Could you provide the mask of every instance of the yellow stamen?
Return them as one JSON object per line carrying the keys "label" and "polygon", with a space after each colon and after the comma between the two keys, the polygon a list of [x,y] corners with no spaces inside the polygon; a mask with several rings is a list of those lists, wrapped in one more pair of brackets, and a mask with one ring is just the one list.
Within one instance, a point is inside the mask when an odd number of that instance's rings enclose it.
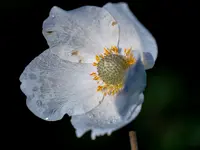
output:
{"label": "yellow stamen", "polygon": [[93,62],[93,66],[97,66],[97,63],[95,62]]}
{"label": "yellow stamen", "polygon": [[111,49],[114,53],[118,54],[118,48],[116,46],[112,46]]}
{"label": "yellow stamen", "polygon": [[99,62],[100,60],[100,58],[97,54],[96,56],[96,61]]}
{"label": "yellow stamen", "polygon": [[103,90],[104,90],[109,86],[106,84],[104,85],[103,86]]}
{"label": "yellow stamen", "polygon": [[89,75],[94,76],[98,75],[94,72],[93,72]]}
{"label": "yellow stamen", "polygon": [[118,53],[118,48],[115,46],[113,46],[112,49],[115,53]]}
{"label": "yellow stamen", "polygon": [[104,48],[104,55],[109,55],[110,53],[108,49]]}
{"label": "yellow stamen", "polygon": [[131,64],[129,65],[134,64],[135,60],[134,59],[130,59],[128,62],[128,64]]}
{"label": "yellow stamen", "polygon": [[98,76],[96,76],[92,79],[95,80],[99,80],[101,78]]}
{"label": "yellow stamen", "polygon": [[124,49],[125,55],[128,56],[130,54],[131,50],[130,48],[128,49]]}
{"label": "yellow stamen", "polygon": [[103,88],[103,86],[98,86],[97,89],[97,91],[101,91]]}
{"label": "yellow stamen", "polygon": [[104,58],[103,54],[100,54],[99,56],[102,60]]}

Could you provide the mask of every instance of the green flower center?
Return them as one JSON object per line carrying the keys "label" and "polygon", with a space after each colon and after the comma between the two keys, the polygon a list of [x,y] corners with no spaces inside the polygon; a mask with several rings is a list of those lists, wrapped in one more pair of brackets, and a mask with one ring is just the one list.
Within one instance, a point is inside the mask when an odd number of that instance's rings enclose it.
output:
{"label": "green flower center", "polygon": [[124,77],[126,69],[130,66],[129,65],[124,57],[125,56],[115,54],[111,54],[111,55],[106,56],[98,62],[97,69],[99,77],[107,84],[116,85],[120,84],[124,81]]}

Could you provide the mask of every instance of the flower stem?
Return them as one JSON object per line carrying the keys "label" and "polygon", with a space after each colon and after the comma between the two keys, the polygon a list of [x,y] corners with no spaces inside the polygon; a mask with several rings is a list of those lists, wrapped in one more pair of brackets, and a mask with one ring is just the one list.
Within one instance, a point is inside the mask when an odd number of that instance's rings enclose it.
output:
{"label": "flower stem", "polygon": [[131,150],[138,150],[137,141],[136,137],[136,133],[134,131],[130,131],[129,134],[130,142],[131,146]]}

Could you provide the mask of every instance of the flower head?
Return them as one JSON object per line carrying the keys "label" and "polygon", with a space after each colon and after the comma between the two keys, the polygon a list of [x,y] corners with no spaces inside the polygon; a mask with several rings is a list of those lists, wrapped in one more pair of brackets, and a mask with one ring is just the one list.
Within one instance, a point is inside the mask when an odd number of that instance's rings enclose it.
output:
{"label": "flower head", "polygon": [[33,60],[25,69],[20,77],[21,85],[21,89],[27,97],[26,103],[29,109],[39,118],[49,121],[54,121],[62,119],[65,113],[72,117],[71,122],[75,129],[77,137],[81,137],[86,131],[92,130],[91,136],[93,140],[97,135],[110,134],[114,131],[126,125],[136,118],[140,111],[144,100],[143,92],[146,85],[146,76],[145,69],[149,69],[153,67],[157,57],[157,47],[154,38],[136,18],[131,12],[126,3],[119,3],[115,4],[109,3],[101,7],[89,6],[85,6],[69,11],[65,11],[55,6],[51,10],[49,16],[43,23],[43,34],[47,41],[49,48]]}

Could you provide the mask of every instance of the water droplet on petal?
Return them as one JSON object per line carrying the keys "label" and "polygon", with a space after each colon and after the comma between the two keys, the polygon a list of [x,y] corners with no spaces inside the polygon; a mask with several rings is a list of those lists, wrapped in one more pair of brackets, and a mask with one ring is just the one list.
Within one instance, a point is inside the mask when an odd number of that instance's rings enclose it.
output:
{"label": "water droplet on petal", "polygon": [[95,117],[95,115],[93,114],[88,114],[88,117],[91,119]]}
{"label": "water droplet on petal", "polygon": [[87,117],[92,118],[92,115],[90,114],[87,115],[89,116]]}
{"label": "water droplet on petal", "polygon": [[68,109],[67,112],[70,117],[73,113],[73,110],[72,109]]}
{"label": "water droplet on petal", "polygon": [[29,78],[32,80],[36,80],[37,78],[37,76],[35,74],[31,73],[30,75],[29,73]]}
{"label": "water droplet on petal", "polygon": [[112,118],[112,119],[108,121],[108,124],[113,124],[117,122],[117,119],[116,118]]}
{"label": "water droplet on petal", "polygon": [[36,103],[38,107],[41,107],[43,105],[41,100],[37,100]]}
{"label": "water droplet on petal", "polygon": [[35,86],[35,88],[34,86],[32,90],[35,92],[38,90],[38,87]]}
{"label": "water droplet on petal", "polygon": [[109,124],[113,123],[112,120],[109,120],[108,123]]}

